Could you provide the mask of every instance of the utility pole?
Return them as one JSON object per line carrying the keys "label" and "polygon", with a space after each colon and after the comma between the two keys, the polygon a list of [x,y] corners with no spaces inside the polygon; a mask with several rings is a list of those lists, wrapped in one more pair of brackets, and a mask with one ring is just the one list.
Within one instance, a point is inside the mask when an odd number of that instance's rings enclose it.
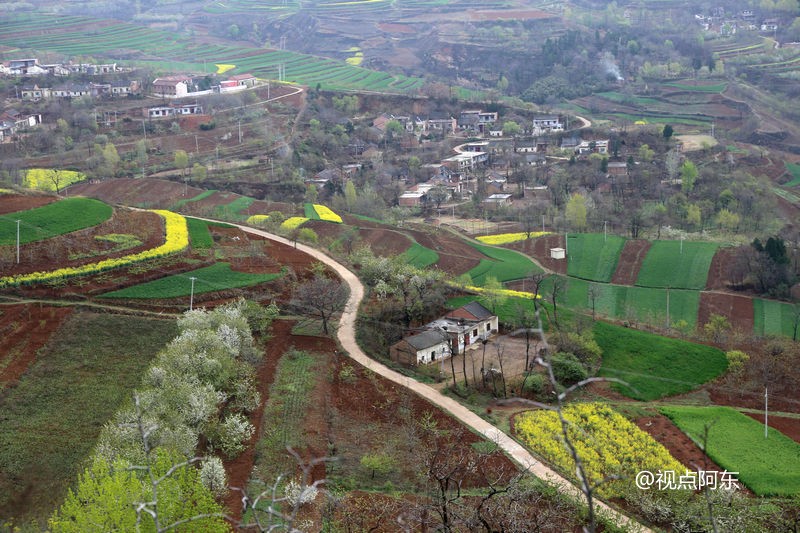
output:
{"label": "utility pole", "polygon": [[680,241],[680,253],[682,256],[683,249],[683,245],[684,237],[682,234]]}
{"label": "utility pole", "polygon": [[19,264],[20,262],[20,224],[21,220],[18,219],[16,222],[17,226],[16,231],[16,263]]}
{"label": "utility pole", "polygon": [[769,387],[765,386],[765,404],[764,427],[764,436],[766,440],[768,437],[768,388]]}
{"label": "utility pole", "polygon": [[604,221],[604,242],[607,242],[607,221]]}
{"label": "utility pole", "polygon": [[190,306],[189,311],[193,310],[193,298],[194,288],[196,277],[190,277],[191,282],[190,297]]}
{"label": "utility pole", "polygon": [[242,136],[241,123],[241,119],[239,119],[238,122],[238,130],[239,144],[243,143],[242,142]]}

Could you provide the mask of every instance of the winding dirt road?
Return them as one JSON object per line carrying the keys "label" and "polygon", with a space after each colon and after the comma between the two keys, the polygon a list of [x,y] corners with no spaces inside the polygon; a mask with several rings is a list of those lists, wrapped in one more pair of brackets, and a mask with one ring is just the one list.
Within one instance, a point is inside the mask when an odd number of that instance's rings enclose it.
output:
{"label": "winding dirt road", "polygon": [[[560,475],[537,460],[523,447],[503,432],[462,405],[427,385],[400,374],[370,358],[364,353],[356,342],[355,327],[358,308],[364,296],[364,287],[356,275],[339,263],[319,250],[297,243],[296,248],[310,255],[334,270],[349,287],[350,291],[349,298],[341,317],[337,334],[341,345],[355,361],[379,375],[412,391],[448,412],[457,419],[500,447],[523,468],[538,477],[549,481],[559,486],[561,491],[583,500],[583,495],[578,488]],[[601,502],[596,502],[596,512],[609,516],[617,523],[630,531],[644,532],[651,531],[629,517]],[[291,246],[296,245],[292,241],[270,233],[245,226],[237,226],[243,231],[268,238]]]}

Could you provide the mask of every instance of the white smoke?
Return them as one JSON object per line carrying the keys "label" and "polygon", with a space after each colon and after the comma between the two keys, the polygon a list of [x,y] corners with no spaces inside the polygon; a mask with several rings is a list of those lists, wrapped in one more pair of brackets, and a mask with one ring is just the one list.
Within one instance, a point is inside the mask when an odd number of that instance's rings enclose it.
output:
{"label": "white smoke", "polygon": [[605,70],[606,74],[609,76],[613,76],[618,81],[624,81],[624,78],[621,74],[620,70],[613,57],[609,52],[606,52],[601,60],[601,64]]}

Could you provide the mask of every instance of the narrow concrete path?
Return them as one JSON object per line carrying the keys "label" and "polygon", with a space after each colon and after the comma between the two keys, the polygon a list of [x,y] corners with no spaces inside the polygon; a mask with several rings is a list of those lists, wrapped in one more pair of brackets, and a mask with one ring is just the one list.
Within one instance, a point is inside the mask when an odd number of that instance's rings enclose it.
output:
{"label": "narrow concrete path", "polygon": [[[401,374],[368,357],[357,344],[355,332],[356,319],[359,305],[364,296],[364,287],[356,275],[339,263],[319,250],[297,243],[296,248],[322,262],[336,272],[349,287],[350,291],[349,298],[341,317],[337,334],[340,344],[348,353],[350,357],[377,374],[414,392],[446,411],[460,421],[496,444],[523,468],[538,477],[549,481],[559,486],[561,491],[583,500],[583,495],[579,489],[560,475],[537,460],[522,446],[496,427],[451,398],[444,395],[429,386]],[[632,531],[650,531],[634,520],[601,502],[596,502],[596,512],[609,516],[618,524]],[[296,245],[292,241],[267,232],[240,225],[239,228],[246,232],[262,236],[292,246]]]}

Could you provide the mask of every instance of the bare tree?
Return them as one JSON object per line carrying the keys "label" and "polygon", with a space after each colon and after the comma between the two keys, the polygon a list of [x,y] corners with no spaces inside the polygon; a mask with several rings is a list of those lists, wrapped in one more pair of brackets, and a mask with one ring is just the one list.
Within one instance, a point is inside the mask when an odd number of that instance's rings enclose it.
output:
{"label": "bare tree", "polygon": [[331,331],[330,323],[334,316],[343,309],[349,295],[347,286],[338,280],[327,276],[321,272],[317,272],[311,280],[296,285],[290,305],[303,314],[321,321],[324,335],[329,335]]}
{"label": "bare tree", "polygon": [[553,282],[551,292],[551,302],[553,306],[553,315],[554,323],[558,328],[557,301],[560,295],[566,291],[568,283],[566,279],[559,276],[553,276]]}
{"label": "bare tree", "polygon": [[587,292],[589,298],[592,311],[592,320],[596,320],[596,304],[597,300],[601,295],[601,289],[598,285],[594,283],[590,283]]}

